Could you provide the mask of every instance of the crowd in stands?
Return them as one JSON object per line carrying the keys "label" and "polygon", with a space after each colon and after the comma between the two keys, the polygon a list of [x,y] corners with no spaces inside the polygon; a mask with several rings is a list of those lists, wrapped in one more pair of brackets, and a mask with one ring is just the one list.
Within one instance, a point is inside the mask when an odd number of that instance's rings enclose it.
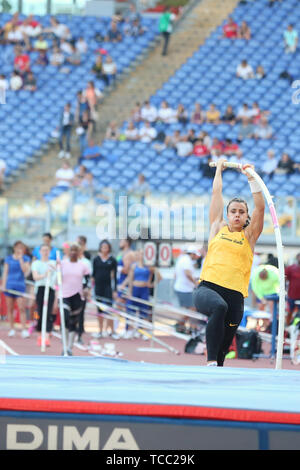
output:
{"label": "crowd in stands", "polygon": [[[10,77],[0,75],[0,89],[17,91],[23,89],[33,91],[37,90],[37,81],[32,70],[32,65],[37,64],[43,66],[53,65],[61,72],[66,73],[70,72],[70,66],[79,66],[90,48],[83,36],[74,37],[67,25],[62,23],[55,17],[50,17],[50,25],[45,27],[31,15],[21,21],[19,13],[15,13],[9,21],[0,28],[0,45],[14,45],[14,69]],[[141,21],[141,16],[136,10],[135,5],[131,4],[128,11],[123,16],[119,14],[113,16],[108,32],[105,36],[98,35],[97,40],[103,42],[121,42],[125,36],[141,36],[146,30]],[[107,86],[114,83],[117,72],[116,63],[102,46],[98,52],[92,71],[96,77],[102,79]],[[30,52],[38,52],[38,56],[32,64],[30,57]]]}

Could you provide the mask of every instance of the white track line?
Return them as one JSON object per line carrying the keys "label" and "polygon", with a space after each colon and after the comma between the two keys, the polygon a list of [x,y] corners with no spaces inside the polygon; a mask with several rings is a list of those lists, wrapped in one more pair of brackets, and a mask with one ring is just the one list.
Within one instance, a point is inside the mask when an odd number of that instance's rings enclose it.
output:
{"label": "white track line", "polygon": [[1,345],[4,349],[5,350],[10,354],[16,356],[20,355],[17,353],[4,342],[5,341],[0,340],[0,347]]}

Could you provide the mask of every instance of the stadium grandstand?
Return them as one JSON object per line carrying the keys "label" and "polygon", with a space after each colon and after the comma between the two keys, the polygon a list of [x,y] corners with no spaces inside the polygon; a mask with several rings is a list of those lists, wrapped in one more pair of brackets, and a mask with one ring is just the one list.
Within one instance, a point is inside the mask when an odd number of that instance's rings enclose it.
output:
{"label": "stadium grandstand", "polygon": [[[56,415],[64,414],[65,424],[85,414],[128,421],[128,430],[107,428],[105,450],[117,449],[184,448],[189,445],[179,430],[182,416],[189,427],[191,419],[197,419],[203,448],[222,448],[225,431],[216,439],[204,436],[208,419],[227,430],[228,448],[293,449],[299,434],[300,412],[297,401],[286,396],[289,385],[299,389],[300,346],[300,240],[300,88],[299,63],[300,0],[5,0],[0,3],[0,246],[1,268],[0,317],[0,380],[4,370],[5,395],[0,395],[0,422],[8,423],[9,412],[24,413],[24,424],[34,409],[63,423]],[[218,350],[217,360],[209,360],[211,315],[196,306],[195,294],[201,274],[212,261],[212,242],[223,229],[211,236],[213,199],[221,172],[223,205],[214,221],[228,218],[229,201],[245,206],[257,231],[259,206],[255,194],[262,192],[266,201],[263,226],[256,243],[252,244],[251,220],[220,237],[248,249],[252,260],[245,289],[219,285],[246,298],[240,322],[226,319],[224,326],[237,327],[229,344]],[[83,380],[94,380],[90,357],[112,361],[98,364],[104,378],[115,368],[117,378],[122,366],[128,385],[123,397],[106,391],[95,398],[93,387],[84,391]],[[32,426],[32,448],[98,447],[91,432],[88,445],[79,433],[60,432],[42,439]],[[226,366],[216,379],[213,366],[204,370],[203,393],[199,398],[180,388],[195,366],[222,365]],[[174,397],[159,396],[159,370],[169,372],[168,366],[178,367],[178,377],[174,373]],[[178,429],[178,441],[173,445],[165,432],[160,444],[146,425],[154,420],[157,431],[163,422]],[[31,448],[27,441],[18,441],[18,431],[5,439],[0,431],[0,449]],[[149,382],[154,394],[147,410],[132,377],[138,375],[144,385]],[[229,248],[224,255],[224,264],[234,254],[238,259],[230,267],[244,273],[246,258]],[[15,393],[12,388],[20,367],[18,355],[24,362],[24,391]],[[66,402],[67,389],[58,391],[59,374],[67,374],[72,388]],[[277,391],[276,375],[263,374],[276,363],[277,372],[287,388]],[[236,369],[236,388],[233,394],[227,383],[231,367]],[[130,418],[144,417],[139,438]],[[222,402],[210,380],[219,381],[225,396]],[[258,437],[248,441],[241,431],[252,429]],[[264,399],[264,379],[269,384],[270,402]],[[246,368],[251,370],[248,390],[243,383]],[[58,367],[47,379],[44,374],[53,365]],[[233,420],[241,435],[233,435]],[[220,171],[220,162],[226,161],[226,171]],[[32,380],[40,381],[35,394]],[[281,439],[271,438],[274,428]],[[74,368],[71,373],[67,361],[73,361]],[[1,365],[11,364],[8,374]],[[188,394],[180,401],[176,393]],[[41,400],[32,408],[30,400]]]}

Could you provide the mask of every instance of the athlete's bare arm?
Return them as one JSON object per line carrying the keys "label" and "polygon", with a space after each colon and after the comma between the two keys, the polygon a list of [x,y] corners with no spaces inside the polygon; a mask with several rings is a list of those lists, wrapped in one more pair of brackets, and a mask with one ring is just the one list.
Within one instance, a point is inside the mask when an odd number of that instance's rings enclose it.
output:
{"label": "athlete's bare arm", "polygon": [[[252,193],[254,204],[254,208],[249,226],[245,230],[245,234],[248,240],[253,252],[257,240],[262,232],[264,224],[265,202],[264,197],[262,191],[258,192]],[[245,165],[243,168],[243,173],[246,174],[248,178],[248,181],[254,181],[254,178],[246,173],[245,173],[245,169],[248,167],[254,168],[252,165]]]}
{"label": "athlete's bare arm", "polygon": [[224,169],[223,163],[227,160],[221,158],[217,163],[215,176],[213,182],[212,196],[211,201],[209,215],[210,224],[210,228],[209,241],[217,234],[222,226],[226,224],[223,218],[224,208],[224,204],[222,192],[223,187],[222,180],[222,172]]}

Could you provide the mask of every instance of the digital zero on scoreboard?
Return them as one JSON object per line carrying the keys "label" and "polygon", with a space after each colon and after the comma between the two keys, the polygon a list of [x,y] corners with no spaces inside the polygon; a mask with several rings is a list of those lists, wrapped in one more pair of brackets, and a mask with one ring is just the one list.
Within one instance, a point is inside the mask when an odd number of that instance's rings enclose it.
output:
{"label": "digital zero on scoreboard", "polygon": [[146,242],[144,246],[144,261],[147,266],[155,266],[156,262],[157,252],[157,247],[155,243],[153,242]]}

